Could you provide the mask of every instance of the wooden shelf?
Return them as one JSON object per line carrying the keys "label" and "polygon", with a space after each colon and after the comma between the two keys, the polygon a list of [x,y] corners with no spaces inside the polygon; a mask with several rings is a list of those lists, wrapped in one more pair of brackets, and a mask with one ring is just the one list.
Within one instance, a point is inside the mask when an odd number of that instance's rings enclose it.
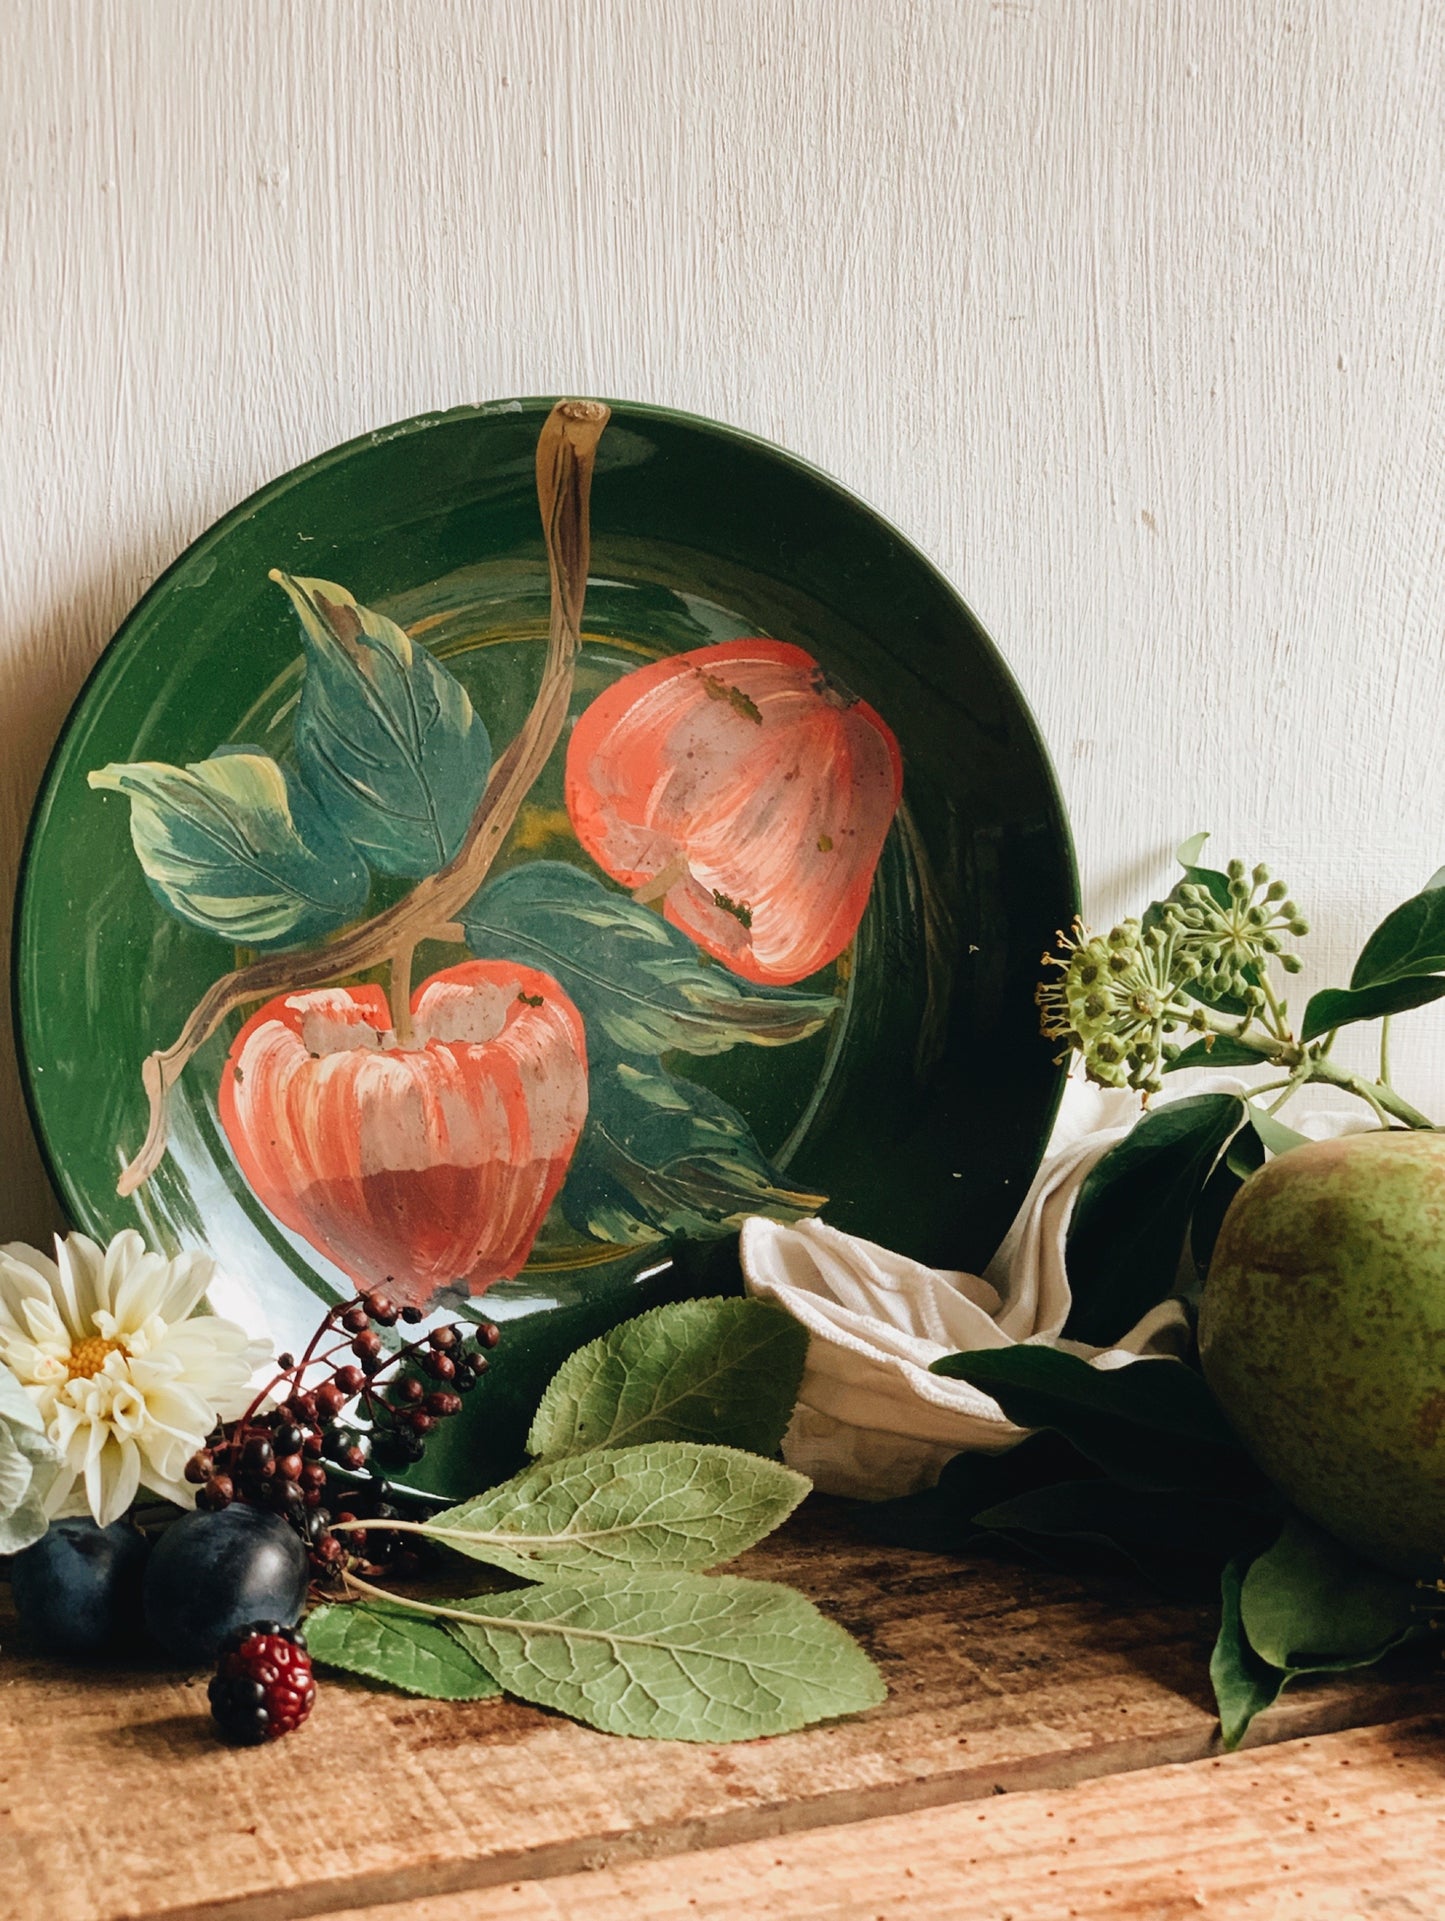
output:
{"label": "wooden shelf", "polygon": [[[686,1915],[845,1916],[1270,1914],[1288,1885],[1293,1911],[1313,1917],[1366,1911],[1336,1904],[1353,1862],[1357,1887],[1439,1897],[1386,1912],[1445,1913],[1445,1747],[1428,1715],[1441,1699],[1434,1658],[1298,1689],[1256,1724],[1248,1752],[1221,1762],[1207,1679],[1212,1611],[1158,1602],[1122,1580],[1076,1580],[1006,1560],[953,1561],[860,1543],[840,1509],[815,1501],[786,1531],[737,1562],[738,1572],[795,1583],[866,1643],[890,1682],[888,1703],[859,1719],[726,1748],[614,1739],[513,1701],[443,1705],[327,1677],[310,1723],[278,1747],[233,1752],[212,1739],[202,1675],[67,1667],[28,1656],[10,1621],[0,1622],[0,1910],[20,1921],[118,1921],[121,1916],[273,1921],[318,1914],[386,1921]],[[1383,1880],[1379,1856],[1400,1856]]]}

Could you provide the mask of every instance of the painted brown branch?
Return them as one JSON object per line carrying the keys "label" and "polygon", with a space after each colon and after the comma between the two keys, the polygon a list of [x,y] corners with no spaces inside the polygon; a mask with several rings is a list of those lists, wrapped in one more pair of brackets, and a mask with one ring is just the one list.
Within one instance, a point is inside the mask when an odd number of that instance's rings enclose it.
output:
{"label": "painted brown branch", "polygon": [[190,1060],[226,1017],[241,1006],[284,991],[300,991],[337,982],[416,947],[423,940],[455,937],[457,919],[485,878],[523,802],[559,740],[571,697],[588,571],[590,482],[598,443],[610,415],[606,406],[594,400],[562,400],[551,411],[539,435],[536,462],[538,499],[547,550],[551,593],[549,636],[541,683],[526,721],[495,766],[460,849],[446,865],[389,908],[315,951],[272,955],[220,978],[201,998],[170,1047],[150,1054],[142,1065],[142,1080],[151,1106],[146,1141],[119,1178],[118,1193],[130,1195],[155,1172],[167,1148],[167,1098]]}

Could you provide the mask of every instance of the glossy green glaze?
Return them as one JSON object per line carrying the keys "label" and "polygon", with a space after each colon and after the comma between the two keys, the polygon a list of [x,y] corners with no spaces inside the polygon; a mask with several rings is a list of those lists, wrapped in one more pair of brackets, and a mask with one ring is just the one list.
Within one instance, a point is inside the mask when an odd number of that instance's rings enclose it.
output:
{"label": "glossy green glaze", "polygon": [[[903,750],[904,794],[856,940],[808,986],[840,995],[840,1012],[825,1030],[795,1044],[668,1059],[668,1067],[730,1101],[793,1188],[828,1195],[827,1219],[935,1264],[976,1268],[988,1258],[1022,1197],[1047,1135],[1060,1084],[1031,1002],[1039,955],[1076,908],[1068,829],[1046,753],[1018,691],[969,609],[909,543],[826,477],[768,445],[714,424],[649,407],[618,405],[601,443],[592,493],[592,563],[574,715],[619,674],[654,657],[761,632],[796,643],[879,711]],[[140,1061],[170,1041],[202,991],[237,959],[223,941],[161,913],[131,850],[125,799],[87,787],[87,773],[113,761],[191,762],[239,740],[286,759],[299,679],[297,625],[269,570],[337,581],[423,639],[470,691],[500,753],[530,703],[548,601],[532,461],[549,402],[532,400],[419,418],[339,448],[265,488],[196,541],[138,605],[101,659],[64,730],[35,813],[17,913],[17,1023],[37,1132],[76,1223],[101,1237],[135,1224],[161,1244],[204,1244],[258,1295],[279,1344],[294,1344],[343,1282],[336,1270],[266,1214],[240,1177],[216,1115],[216,1091],[238,1014],[196,1055],[173,1099],[170,1155],[134,1198],[117,1197],[117,1172],[146,1129]],[[540,1389],[566,1351],[658,1299],[737,1284],[729,1242],[615,1250],[587,1244],[553,1208],[525,1272],[488,1292],[484,1309],[505,1328],[491,1377],[425,1464],[425,1483],[463,1493],[512,1465]],[[567,835],[558,747],[495,870],[538,857],[586,862]],[[436,943],[417,956],[417,979],[466,955]]]}

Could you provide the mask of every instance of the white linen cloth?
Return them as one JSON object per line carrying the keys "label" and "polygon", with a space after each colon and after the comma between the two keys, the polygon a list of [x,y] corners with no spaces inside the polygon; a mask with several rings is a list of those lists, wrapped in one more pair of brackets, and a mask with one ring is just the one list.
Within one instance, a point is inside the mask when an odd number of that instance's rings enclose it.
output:
{"label": "white linen cloth", "polygon": [[[1078,1193],[1093,1166],[1140,1116],[1139,1096],[1070,1079],[1045,1157],[1008,1235],[983,1276],[934,1269],[811,1218],[790,1226],[755,1216],[741,1230],[741,1259],[748,1292],[781,1305],[807,1328],[811,1337],[799,1400],[783,1445],[784,1460],[828,1493],[880,1500],[933,1485],[945,1461],[962,1450],[1000,1452],[1016,1444],[1027,1432],[1007,1420],[997,1402],[972,1385],[928,1373],[930,1363],[946,1354],[1030,1342],[1059,1346],[1107,1368],[1185,1350],[1188,1336],[1184,1309],[1174,1300],[1153,1309],[1115,1346],[1103,1350],[1060,1338],[1072,1300],[1064,1261],[1067,1230]],[[1316,1114],[1297,1127],[1316,1137],[1372,1125],[1351,1111]],[[1196,1075],[1170,1099],[1205,1092],[1248,1092],[1242,1081],[1217,1073]]]}

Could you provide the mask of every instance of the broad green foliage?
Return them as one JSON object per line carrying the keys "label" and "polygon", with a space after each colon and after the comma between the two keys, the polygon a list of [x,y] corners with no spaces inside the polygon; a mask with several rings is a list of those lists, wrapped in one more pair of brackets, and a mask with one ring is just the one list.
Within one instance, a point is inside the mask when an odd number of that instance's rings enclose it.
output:
{"label": "broad green foliage", "polygon": [[603,884],[595,876],[562,861],[537,861],[502,874],[476,896],[462,918],[471,950],[479,958],[504,958],[536,966],[556,978],[580,1010],[592,1036],[605,1039],[618,1056],[646,1057],[674,1049],[700,1055],[716,1054],[741,1043],[783,1046],[816,1031],[837,1009],[833,996],[753,986],[701,956],[691,940],[654,910]]}
{"label": "broad green foliage", "polygon": [[1386,983],[1445,971],[1445,887],[1437,874],[1423,891],[1393,910],[1368,939],[1352,970],[1350,989],[1362,990]]}
{"label": "broad green foliage", "polygon": [[1445,995],[1445,977],[1434,975],[1416,976],[1410,975],[1351,990],[1325,989],[1315,994],[1307,1005],[1301,1029],[1301,1040],[1308,1042],[1342,1026],[1375,1020],[1426,1005]]}
{"label": "broad green foliage", "polygon": [[369,1602],[320,1606],[308,1616],[305,1629],[312,1658],[323,1665],[384,1682],[404,1692],[435,1699],[466,1701],[490,1698],[501,1692],[500,1686],[471,1651],[457,1640],[442,1622],[390,1605]]}
{"label": "broad green foliage", "polygon": [[489,735],[464,689],[446,667],[387,618],[359,605],[345,589],[327,581],[295,578],[278,572],[273,576],[297,609],[306,648],[306,670],[296,722],[296,748],[303,776],[327,811],[378,873],[417,879],[435,872],[457,852],[486,785],[492,762]]}
{"label": "broad green foliage", "polygon": [[370,884],[366,866],[308,791],[269,757],[253,749],[233,748],[183,768],[148,762],[109,765],[88,775],[90,786],[125,794],[131,801],[131,839],[149,885],[165,906],[185,920],[230,941],[264,949],[315,941],[353,918],[365,904]]}
{"label": "broad green foliage", "polygon": [[1106,1153],[1089,1174],[1076,1202],[1067,1245],[1067,1259],[1073,1302],[1066,1331],[1072,1339],[1103,1346],[1119,1339],[1149,1310],[1170,1294],[1193,1210],[1225,1144],[1245,1117],[1244,1104],[1233,1094],[1205,1094],[1169,1104],[1148,1115]]}
{"label": "broad green foliage", "polygon": [[851,1638],[793,1589],[735,1577],[670,1574],[568,1586],[548,1585],[457,1604],[460,1610],[483,1617],[473,1625],[456,1625],[456,1634],[508,1691],[611,1733],[688,1741],[726,1741],[788,1732],[822,1719],[855,1713],[880,1704],[886,1692],[875,1666]]}
{"label": "broad green foliage", "polygon": [[735,1557],[782,1523],[809,1491],[808,1480],[779,1464],[734,1448],[678,1442],[655,1442],[639,1446],[603,1449],[532,1466],[479,1498],[435,1517],[425,1532],[454,1550],[539,1581],[647,1570],[699,1571]]}
{"label": "broad green foliage", "polygon": [[551,1459],[590,1449],[673,1439],[718,1444],[772,1456],[777,1452],[796,1400],[808,1344],[807,1332],[781,1308],[751,1299],[707,1299],[668,1304],[638,1316],[574,1352],[550,1382],[534,1418],[527,1445],[533,1455]]}

